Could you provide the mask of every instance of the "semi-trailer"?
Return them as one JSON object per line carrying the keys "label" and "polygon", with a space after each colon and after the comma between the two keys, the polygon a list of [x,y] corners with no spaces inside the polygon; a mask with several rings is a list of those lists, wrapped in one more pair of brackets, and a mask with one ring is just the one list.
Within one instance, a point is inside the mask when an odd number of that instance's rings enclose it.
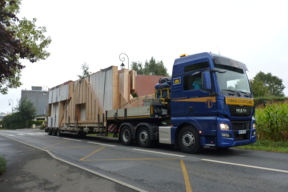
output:
{"label": "semi-trailer", "polygon": [[[92,122],[80,125],[77,119],[77,123],[70,124],[70,116],[68,121],[61,126],[50,126],[54,123],[50,123],[46,129],[49,135],[59,135],[70,134],[82,136],[91,133],[95,133],[107,137],[109,132],[119,136],[120,142],[125,145],[131,145],[135,143],[142,147],[152,147],[155,142],[176,145],[184,152],[191,153],[197,153],[201,150],[203,146],[222,148],[226,149],[231,147],[245,145],[256,142],[256,126],[254,116],[255,110],[252,90],[246,72],[248,69],[244,63],[216,54],[205,52],[191,55],[184,54],[175,60],[173,67],[172,77],[159,79],[159,83],[155,87],[155,91],[154,98],[143,99],[143,106],[125,108],[125,106],[118,109],[107,110],[103,111],[102,118],[98,115],[97,122]],[[64,112],[69,102],[62,105]],[[53,115],[48,119],[53,122]]]}

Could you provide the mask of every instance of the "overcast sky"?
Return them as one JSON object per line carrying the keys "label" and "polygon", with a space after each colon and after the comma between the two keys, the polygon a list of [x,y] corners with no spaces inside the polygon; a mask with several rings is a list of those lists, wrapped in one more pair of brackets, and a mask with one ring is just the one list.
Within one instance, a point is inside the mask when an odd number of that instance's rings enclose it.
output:
{"label": "overcast sky", "polygon": [[[47,60],[32,64],[27,61],[22,62],[26,67],[22,72],[21,82],[24,84],[18,89],[9,90],[7,95],[0,95],[0,112],[12,111],[8,104],[8,100],[12,98],[14,107],[20,98],[22,89],[30,90],[32,86],[44,86],[53,87],[69,80],[77,80],[77,74],[81,74],[81,65],[85,62],[89,64],[90,71],[94,72],[112,65],[120,66],[119,54],[123,52],[129,56],[130,62],[135,61],[143,62],[153,56],[157,60],[162,60],[171,75],[174,60],[184,53],[191,54],[202,52],[210,52],[218,53],[218,45],[222,56],[223,55],[245,63],[249,70],[248,77],[253,78],[260,70],[266,73],[270,72],[283,80],[286,87],[288,87],[288,52],[288,1],[254,1],[230,1],[191,1],[167,1],[153,0],[137,1],[115,0],[117,1],[101,0],[22,0],[22,4],[19,18],[25,17],[31,20],[37,17],[37,26],[47,26],[47,36],[52,37],[52,42],[48,49],[51,55]],[[287,97],[288,88],[283,91]]]}

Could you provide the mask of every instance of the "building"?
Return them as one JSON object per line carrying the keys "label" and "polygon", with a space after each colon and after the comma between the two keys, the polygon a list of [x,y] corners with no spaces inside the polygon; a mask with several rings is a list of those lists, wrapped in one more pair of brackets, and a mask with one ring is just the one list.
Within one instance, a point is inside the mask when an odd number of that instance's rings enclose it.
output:
{"label": "building", "polygon": [[36,110],[36,115],[35,119],[38,120],[46,120],[46,109],[48,105],[48,91],[44,91],[43,92],[42,87],[36,86],[32,86],[32,90],[22,90],[21,93],[21,98],[27,97],[28,101],[29,99],[33,104]]}
{"label": "building", "polygon": [[136,92],[138,97],[154,94],[155,87],[157,83],[158,83],[160,78],[165,78],[165,76],[160,76],[144,75],[140,75],[138,73],[135,79],[136,82],[135,91]]}

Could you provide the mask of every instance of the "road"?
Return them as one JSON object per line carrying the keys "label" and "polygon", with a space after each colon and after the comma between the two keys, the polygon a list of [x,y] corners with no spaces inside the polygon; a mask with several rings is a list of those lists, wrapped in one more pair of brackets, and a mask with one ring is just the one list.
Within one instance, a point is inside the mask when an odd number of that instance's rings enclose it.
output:
{"label": "road", "polygon": [[268,152],[233,149],[223,151],[214,149],[204,149],[202,153],[196,155],[184,153],[170,145],[160,145],[149,149],[141,148],[136,145],[132,146],[124,146],[115,139],[99,138],[92,137],[82,138],[67,136],[63,137],[49,136],[44,131],[31,130],[4,130],[0,131],[0,135],[27,144],[49,151],[56,157],[73,164],[87,169],[111,179],[116,180],[126,185],[130,185],[145,191],[161,191],[165,192],[186,191],[211,191],[215,192],[220,191],[282,191],[287,191],[288,187],[288,154]]}

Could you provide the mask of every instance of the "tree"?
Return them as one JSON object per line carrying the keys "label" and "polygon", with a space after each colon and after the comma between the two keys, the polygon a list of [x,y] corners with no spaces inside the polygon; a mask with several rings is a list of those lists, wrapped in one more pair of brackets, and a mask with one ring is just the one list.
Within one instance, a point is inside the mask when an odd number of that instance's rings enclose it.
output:
{"label": "tree", "polygon": [[28,122],[34,118],[36,114],[36,110],[33,104],[30,100],[27,100],[27,97],[23,97],[25,98],[21,98],[18,102],[18,104],[15,109],[16,111],[16,112],[10,115],[5,116],[3,119],[3,127],[10,129],[24,128],[26,127],[27,129],[28,125]]}
{"label": "tree", "polygon": [[166,69],[164,65],[162,60],[157,62],[156,61],[152,56],[149,62],[146,60],[143,69],[143,64],[140,62],[132,62],[132,64],[131,69],[136,71],[138,73],[136,74],[152,75],[165,76],[169,76],[168,72],[167,71],[167,67]]}
{"label": "tree", "polygon": [[262,81],[258,81],[254,79],[253,79],[251,80],[250,81],[250,82],[254,98],[255,97],[262,97],[267,95],[267,92],[268,88],[266,87],[265,86],[263,82]]}
{"label": "tree", "polygon": [[80,78],[81,79],[86,77],[90,75],[92,73],[90,72],[89,71],[89,65],[84,62],[85,63],[81,65],[82,73],[82,75],[77,75],[79,79]]}
{"label": "tree", "polygon": [[50,54],[45,50],[51,42],[51,38],[49,37],[46,38],[44,34],[46,31],[46,27],[36,27],[36,21],[35,17],[32,21],[27,20],[25,17],[20,20],[16,17],[16,14],[19,13],[21,2],[23,0],[0,0],[0,68],[0,94],[8,94],[8,89],[20,87],[22,83],[20,81],[21,71],[25,66],[21,65],[20,59],[28,59],[31,63],[36,62],[40,60],[45,60]]}
{"label": "tree", "polygon": [[260,71],[254,78],[254,80],[258,82],[258,83],[262,81],[264,86],[267,88],[266,95],[270,96],[274,96],[283,97],[284,95],[283,90],[285,89],[285,85],[284,87],[283,83],[282,79],[281,79],[276,76],[274,76],[270,73],[268,73],[266,74]]}
{"label": "tree", "polygon": [[26,127],[28,127],[28,122],[34,118],[36,114],[36,110],[31,101],[26,98],[28,97],[24,97],[22,98],[18,101],[18,105],[16,106],[15,110],[18,111],[19,115],[20,118],[26,122]]}

